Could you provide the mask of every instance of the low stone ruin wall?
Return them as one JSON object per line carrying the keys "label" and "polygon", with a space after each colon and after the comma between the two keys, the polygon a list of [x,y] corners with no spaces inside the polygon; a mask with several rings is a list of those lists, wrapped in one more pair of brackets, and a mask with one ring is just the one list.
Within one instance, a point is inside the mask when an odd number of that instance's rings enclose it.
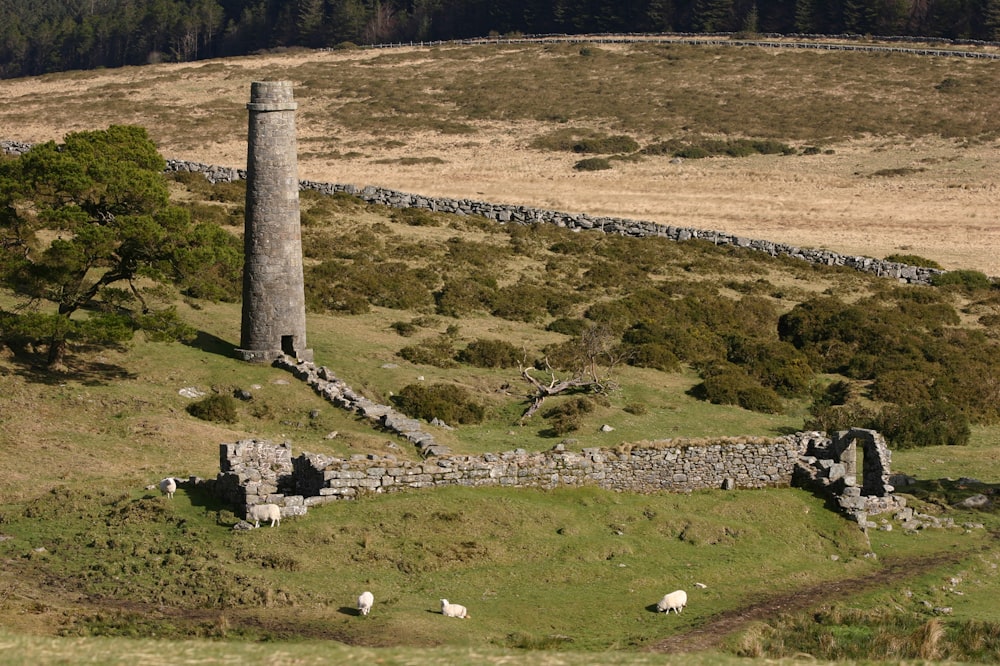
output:
{"label": "low stone ruin wall", "polygon": [[614,491],[644,493],[690,491],[713,488],[738,489],[790,486],[804,443],[797,434],[778,438],[726,438],[707,440],[665,440],[609,449],[588,448],[580,452],[567,451],[561,444],[546,452],[528,452],[522,449],[495,454],[435,456],[421,461],[399,460],[394,456],[356,455],[349,458],[303,453],[293,459],[289,443],[276,444],[265,440],[246,440],[220,445],[220,472],[214,483],[216,495],[245,512],[252,504],[273,503],[280,506],[283,516],[304,515],[309,506],[371,494],[408,491],[454,485],[471,487],[552,488],[563,486],[594,486]]}
{"label": "low stone ruin wall", "polygon": [[[907,530],[952,526],[951,522],[920,514],[907,507],[904,498],[892,494],[888,449],[878,432],[854,429],[829,435],[819,432],[801,432],[776,438],[750,437],[662,440],[569,452],[562,443],[545,452],[511,451],[478,455],[440,455],[419,461],[401,460],[392,455],[354,455],[348,458],[306,453],[293,458],[290,445],[252,439],[220,445],[220,474],[212,484],[218,497],[246,511],[254,504],[273,503],[281,507],[282,517],[305,515],[310,506],[382,493],[403,492],[444,486],[538,488],[591,486],[613,491],[636,493],[680,493],[711,489],[731,490],[797,486],[809,488],[830,498],[832,505],[863,528],[888,528],[888,521],[877,524],[868,518],[889,513]],[[857,447],[864,448],[866,476],[860,483],[854,474]]]}
{"label": "low stone ruin wall", "polygon": [[609,490],[634,493],[683,492],[714,488],[740,489],[789,486],[799,457],[799,443],[794,436],[780,438],[738,438],[714,440],[666,440],[616,449],[588,448],[580,452],[567,451],[561,444],[548,451],[530,453],[522,449],[494,454],[434,457],[423,461],[400,461],[391,456],[361,456],[345,459],[315,454],[303,454],[294,459],[296,487],[299,494],[337,499],[372,493],[395,492],[454,485],[473,487],[495,486],[543,488],[593,486]]}

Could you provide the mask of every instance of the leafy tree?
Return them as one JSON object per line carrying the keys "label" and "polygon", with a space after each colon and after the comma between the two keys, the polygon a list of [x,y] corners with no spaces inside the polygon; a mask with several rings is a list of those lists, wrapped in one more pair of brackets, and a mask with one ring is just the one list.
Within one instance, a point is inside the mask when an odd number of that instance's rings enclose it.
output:
{"label": "leafy tree", "polygon": [[[19,158],[0,161],[0,286],[10,290],[18,300],[15,310],[3,313],[1,334],[6,342],[17,341],[47,346],[49,366],[62,363],[69,343],[112,344],[129,340],[135,330],[152,327],[157,335],[184,336],[192,331],[180,325],[170,307],[155,310],[150,302],[158,284],[181,280],[207,270],[220,256],[195,251],[193,245],[206,237],[204,228],[192,225],[188,211],[170,204],[163,171],[165,163],[142,127],[112,126],[106,130],[67,134],[64,144],[40,143]],[[225,245],[217,236],[214,242]]]}

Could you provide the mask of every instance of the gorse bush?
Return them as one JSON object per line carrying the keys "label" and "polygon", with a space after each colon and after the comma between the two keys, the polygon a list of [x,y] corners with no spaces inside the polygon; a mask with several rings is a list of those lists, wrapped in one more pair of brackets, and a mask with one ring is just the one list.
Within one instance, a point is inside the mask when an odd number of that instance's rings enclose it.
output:
{"label": "gorse bush", "polygon": [[941,270],[944,268],[937,262],[918,255],[906,254],[892,254],[885,257],[885,261],[894,262],[907,265]]}
{"label": "gorse bush", "polygon": [[458,352],[457,358],[460,362],[482,368],[504,368],[517,367],[524,353],[512,344],[503,340],[478,339],[469,343],[466,348]]}
{"label": "gorse bush", "polygon": [[701,372],[704,381],[692,388],[690,392],[693,396],[717,404],[737,405],[747,410],[766,413],[781,413],[783,409],[782,402],[775,391],[763,386],[755,380],[740,367],[726,362],[718,362],[712,364]]}
{"label": "gorse bush", "polygon": [[774,140],[762,139],[723,139],[696,138],[689,140],[674,139],[649,145],[641,149],[641,153],[647,155],[665,155],[684,158],[695,159],[720,156],[737,157],[744,157],[756,154],[771,154],[790,155],[796,153],[795,149],[788,145]]}
{"label": "gorse bush", "polygon": [[213,394],[199,401],[189,404],[186,408],[189,414],[199,419],[212,422],[233,423],[237,421],[237,404],[235,399],[227,394]]}
{"label": "gorse bush", "polygon": [[581,396],[566,401],[557,406],[547,409],[542,415],[548,426],[546,434],[550,436],[560,436],[568,434],[579,429],[582,423],[583,416],[596,410],[597,404],[592,398]]}
{"label": "gorse bush", "polygon": [[592,171],[607,170],[612,168],[609,160],[605,158],[598,158],[587,158],[579,161],[574,164],[573,168],[578,171]]}
{"label": "gorse bush", "polygon": [[572,145],[572,151],[578,153],[608,154],[619,153],[629,153],[637,151],[640,145],[633,138],[623,135],[615,135],[613,136],[591,137],[581,139]]}
{"label": "gorse bush", "polygon": [[472,399],[468,391],[459,386],[451,384],[409,384],[391,399],[401,411],[412,416],[430,421],[436,418],[450,425],[479,423],[484,419],[485,408]]}
{"label": "gorse bush", "polygon": [[952,286],[970,291],[991,289],[993,286],[993,281],[982,272],[971,270],[955,270],[933,276],[931,280],[932,284],[939,287]]}
{"label": "gorse bush", "polygon": [[400,357],[414,364],[429,365],[442,368],[451,368],[457,365],[454,359],[455,353],[453,343],[450,337],[445,334],[416,344],[403,347],[398,353]]}

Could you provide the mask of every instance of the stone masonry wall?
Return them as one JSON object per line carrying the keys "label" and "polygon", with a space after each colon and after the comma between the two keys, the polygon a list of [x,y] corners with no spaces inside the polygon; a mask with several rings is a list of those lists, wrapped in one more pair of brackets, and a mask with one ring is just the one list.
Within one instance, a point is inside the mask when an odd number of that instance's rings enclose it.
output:
{"label": "stone masonry wall", "polygon": [[[928,284],[941,270],[913,266],[869,257],[844,255],[822,249],[802,248],[782,243],[736,236],[723,232],[667,225],[614,217],[603,217],[561,212],[525,206],[491,203],[468,199],[435,198],[372,186],[360,188],[351,184],[338,184],[299,180],[300,190],[311,190],[330,195],[344,193],[358,197],[368,203],[398,208],[420,208],[463,215],[481,216],[498,222],[522,224],[547,223],[571,229],[587,229],[634,237],[658,236],[677,241],[700,239],[719,245],[734,246],[767,253],[773,256],[786,256],[821,265],[842,266],[911,284]],[[199,172],[212,182],[229,182],[246,179],[246,170],[172,159],[167,159],[167,171]],[[0,141],[0,152],[19,154],[30,150],[30,144],[13,141]]]}
{"label": "stone masonry wall", "polygon": [[[886,455],[877,473],[888,480],[888,449],[875,431],[852,430],[834,434],[833,439],[823,432],[802,432],[775,438],[755,437],[661,440],[621,445],[615,448],[586,448],[579,452],[567,450],[562,443],[545,452],[529,452],[523,449],[478,455],[434,455],[421,461],[401,460],[392,455],[355,455],[348,458],[307,453],[292,458],[290,445],[250,439],[220,446],[220,474],[213,484],[219,497],[246,510],[252,505],[266,502],[280,505],[283,516],[305,515],[311,506],[373,494],[410,491],[456,485],[474,487],[543,488],[593,486],[612,491],[636,493],[687,492],[710,489],[730,490],[796,486],[809,488],[831,498],[840,511],[865,529],[877,527],[868,517],[889,513],[913,530],[934,522],[933,517],[915,513],[888,483],[867,497],[852,477],[843,473],[845,458],[836,452],[839,442],[870,437],[872,446],[884,449]],[[881,457],[870,447],[867,456]]]}
{"label": "stone masonry wall", "polygon": [[[398,208],[419,208],[462,215],[480,216],[501,223],[529,224],[547,223],[570,229],[594,230],[634,237],[662,237],[677,241],[700,239],[719,245],[734,246],[767,253],[773,256],[785,256],[827,266],[843,266],[908,283],[928,284],[934,276],[945,271],[860,256],[842,255],[828,250],[801,248],[787,244],[736,236],[722,232],[661,224],[614,217],[602,217],[554,211],[526,206],[491,203],[469,199],[457,199],[423,196],[375,186],[357,187],[351,184],[339,184],[300,180],[300,189],[311,190],[330,195],[341,193],[356,196],[368,203]],[[203,173],[211,182],[229,182],[246,178],[246,171],[177,160],[167,160],[167,170]]]}
{"label": "stone masonry wall", "polygon": [[398,460],[391,456],[360,456],[344,459],[314,454],[303,454],[293,460],[298,493],[304,495],[337,498],[350,498],[367,493],[395,492],[453,485],[473,487],[492,486],[547,488],[589,485],[615,491],[640,493],[681,492],[714,488],[756,488],[789,486],[799,457],[799,442],[793,437],[775,439],[748,438],[708,441],[664,441],[618,449],[589,448],[579,452],[568,451],[561,444],[548,451],[530,453],[522,449],[494,454],[435,457],[418,462]]}
{"label": "stone masonry wall", "polygon": [[284,516],[304,514],[309,506],[374,493],[400,492],[453,485],[546,488],[565,486],[594,486],[614,491],[644,493],[681,492],[712,488],[741,489],[790,486],[805,442],[797,434],[778,438],[725,438],[709,440],[665,440],[609,449],[588,448],[580,452],[569,451],[561,444],[546,452],[530,452],[520,449],[496,454],[435,456],[421,461],[401,460],[391,455],[357,455],[347,458],[305,453],[292,459],[290,445],[257,440],[248,440],[220,445],[221,472],[214,485],[220,496],[235,505],[244,507],[264,501],[280,505]]}

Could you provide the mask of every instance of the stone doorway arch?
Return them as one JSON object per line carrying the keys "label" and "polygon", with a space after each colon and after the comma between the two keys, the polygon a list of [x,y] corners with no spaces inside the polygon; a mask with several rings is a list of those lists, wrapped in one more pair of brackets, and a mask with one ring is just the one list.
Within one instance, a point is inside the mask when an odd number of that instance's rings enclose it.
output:
{"label": "stone doorway arch", "polygon": [[[887,445],[883,436],[876,431],[862,428],[853,428],[846,431],[837,431],[832,438],[831,452],[839,463],[843,465],[843,480],[845,486],[859,486],[861,495],[867,497],[884,497],[890,494],[894,488],[889,483],[891,464],[891,452]],[[859,480],[857,459],[859,446],[864,454]]]}

